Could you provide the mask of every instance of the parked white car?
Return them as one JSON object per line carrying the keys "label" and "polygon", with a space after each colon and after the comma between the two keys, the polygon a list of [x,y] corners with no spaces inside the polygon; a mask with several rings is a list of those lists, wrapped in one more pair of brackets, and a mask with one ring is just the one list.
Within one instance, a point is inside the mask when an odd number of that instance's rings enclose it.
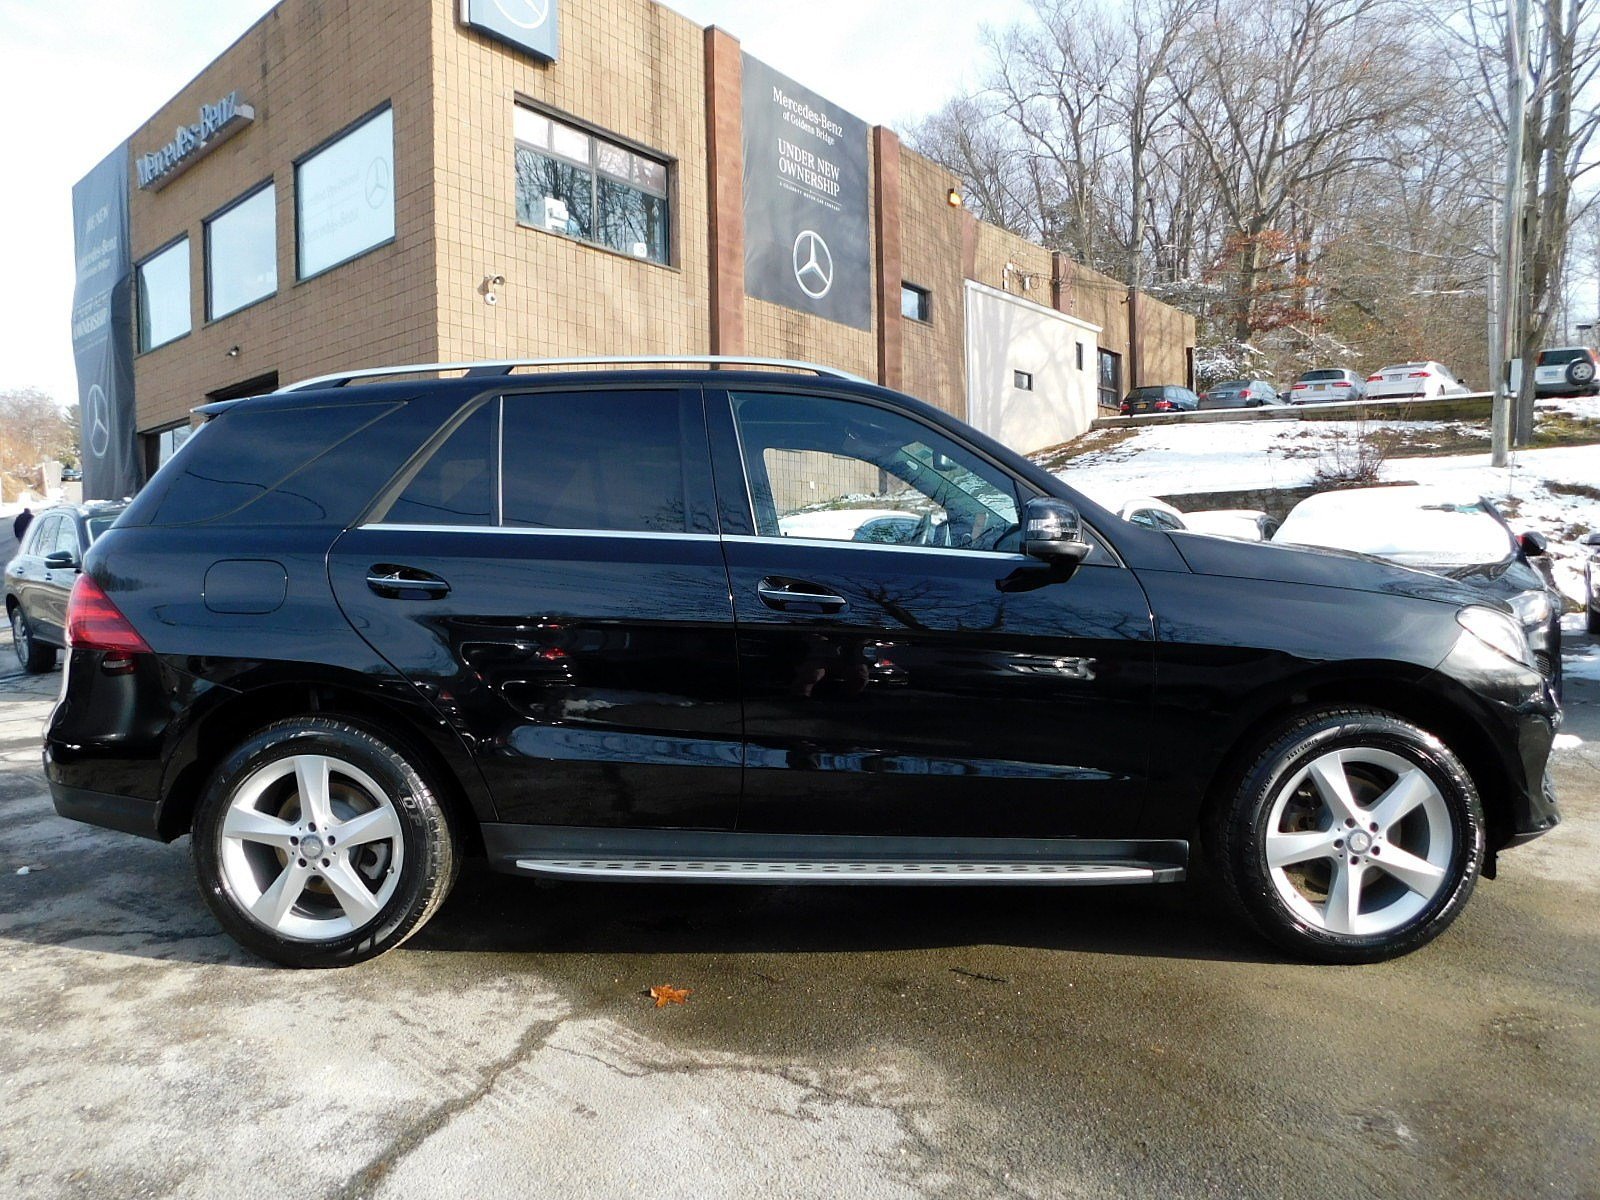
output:
{"label": "parked white car", "polygon": [[1469,389],[1458,381],[1447,367],[1436,361],[1397,364],[1386,367],[1368,377],[1366,383],[1366,398],[1371,400],[1409,398],[1436,398],[1449,395],[1467,394]]}
{"label": "parked white car", "polygon": [[1583,543],[1588,551],[1588,556],[1585,562],[1585,587],[1587,630],[1591,635],[1600,636],[1600,532],[1591,532],[1585,536]]}
{"label": "parked white car", "polygon": [[1264,511],[1244,509],[1184,512],[1161,500],[1149,496],[1126,501],[1117,514],[1131,523],[1169,531],[1183,531],[1250,541],[1268,541],[1279,524]]}

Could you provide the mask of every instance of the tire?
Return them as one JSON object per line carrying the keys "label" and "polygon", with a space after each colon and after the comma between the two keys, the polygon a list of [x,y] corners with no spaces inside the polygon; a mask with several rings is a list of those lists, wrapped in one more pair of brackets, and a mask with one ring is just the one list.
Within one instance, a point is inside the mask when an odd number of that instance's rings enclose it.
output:
{"label": "tire", "polygon": [[192,855],[201,894],[223,928],[248,950],[287,967],[349,966],[388,952],[422,927],[447,897],[459,867],[459,846],[447,814],[417,766],[385,738],[343,719],[301,716],[267,726],[234,749],[214,771],[197,806],[192,829]]}
{"label": "tire", "polygon": [[1596,375],[1594,363],[1585,358],[1572,361],[1567,365],[1566,376],[1569,383],[1578,387],[1585,387],[1594,382]]}
{"label": "tire", "polygon": [[1326,963],[1372,962],[1403,955],[1431,941],[1455,919],[1472,893],[1485,855],[1485,822],[1477,788],[1457,757],[1435,737],[1397,717],[1374,709],[1311,710],[1278,727],[1211,813],[1204,839],[1212,869],[1230,906],[1265,937],[1300,957]]}
{"label": "tire", "polygon": [[29,622],[20,604],[15,604],[11,610],[10,617],[15,654],[24,671],[30,674],[43,674],[54,669],[57,659],[57,648],[39,642],[34,636]]}

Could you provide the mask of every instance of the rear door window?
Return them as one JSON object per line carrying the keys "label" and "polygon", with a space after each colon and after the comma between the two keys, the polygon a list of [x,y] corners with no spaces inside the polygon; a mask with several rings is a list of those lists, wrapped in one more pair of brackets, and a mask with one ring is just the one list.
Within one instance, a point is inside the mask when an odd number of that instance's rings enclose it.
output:
{"label": "rear door window", "polygon": [[498,448],[500,429],[500,401],[496,399],[479,406],[449,434],[406,485],[383,519],[390,524],[469,526],[494,526],[498,520]]}
{"label": "rear door window", "polygon": [[[633,390],[509,395],[504,398],[501,501],[503,523],[510,527],[628,532],[681,533],[689,529],[684,461],[687,430],[677,390]],[[705,439],[702,424],[698,436],[703,447]]]}

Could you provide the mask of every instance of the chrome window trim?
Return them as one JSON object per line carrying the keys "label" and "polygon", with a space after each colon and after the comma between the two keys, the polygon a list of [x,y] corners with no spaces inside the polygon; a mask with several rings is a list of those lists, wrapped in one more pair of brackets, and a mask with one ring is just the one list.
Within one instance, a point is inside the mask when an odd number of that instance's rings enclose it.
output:
{"label": "chrome window trim", "polygon": [[758,535],[727,535],[721,540],[741,544],[790,545],[817,548],[833,548],[910,553],[928,553],[969,557],[974,556],[1016,562],[1029,561],[1029,556],[1021,553],[914,544],[881,543],[794,537],[770,537]]}
{"label": "chrome window trim", "polygon": [[520,536],[541,536],[575,538],[678,540],[713,542],[721,540],[717,534],[694,532],[639,531],[487,525],[442,525],[375,522],[356,526],[361,529],[386,532],[500,534]]}

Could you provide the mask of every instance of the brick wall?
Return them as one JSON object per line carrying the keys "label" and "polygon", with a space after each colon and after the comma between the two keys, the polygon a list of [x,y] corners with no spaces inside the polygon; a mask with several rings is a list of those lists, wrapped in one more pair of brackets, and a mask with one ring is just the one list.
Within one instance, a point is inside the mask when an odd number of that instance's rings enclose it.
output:
{"label": "brick wall", "polygon": [[[177,125],[194,122],[198,108],[238,88],[241,100],[255,107],[255,121],[159,191],[131,190],[132,251],[136,262],[185,231],[190,237],[192,333],[136,359],[139,429],[148,430],[184,420],[207,393],[276,370],[284,382],[353,365],[432,359],[436,349],[433,197],[430,6],[387,0],[285,0],[133,134],[133,155],[165,146]],[[293,161],[386,101],[394,110],[396,234],[394,242],[303,284],[296,281]],[[272,297],[210,324],[205,321],[204,219],[270,177],[276,186],[278,292]]]}

